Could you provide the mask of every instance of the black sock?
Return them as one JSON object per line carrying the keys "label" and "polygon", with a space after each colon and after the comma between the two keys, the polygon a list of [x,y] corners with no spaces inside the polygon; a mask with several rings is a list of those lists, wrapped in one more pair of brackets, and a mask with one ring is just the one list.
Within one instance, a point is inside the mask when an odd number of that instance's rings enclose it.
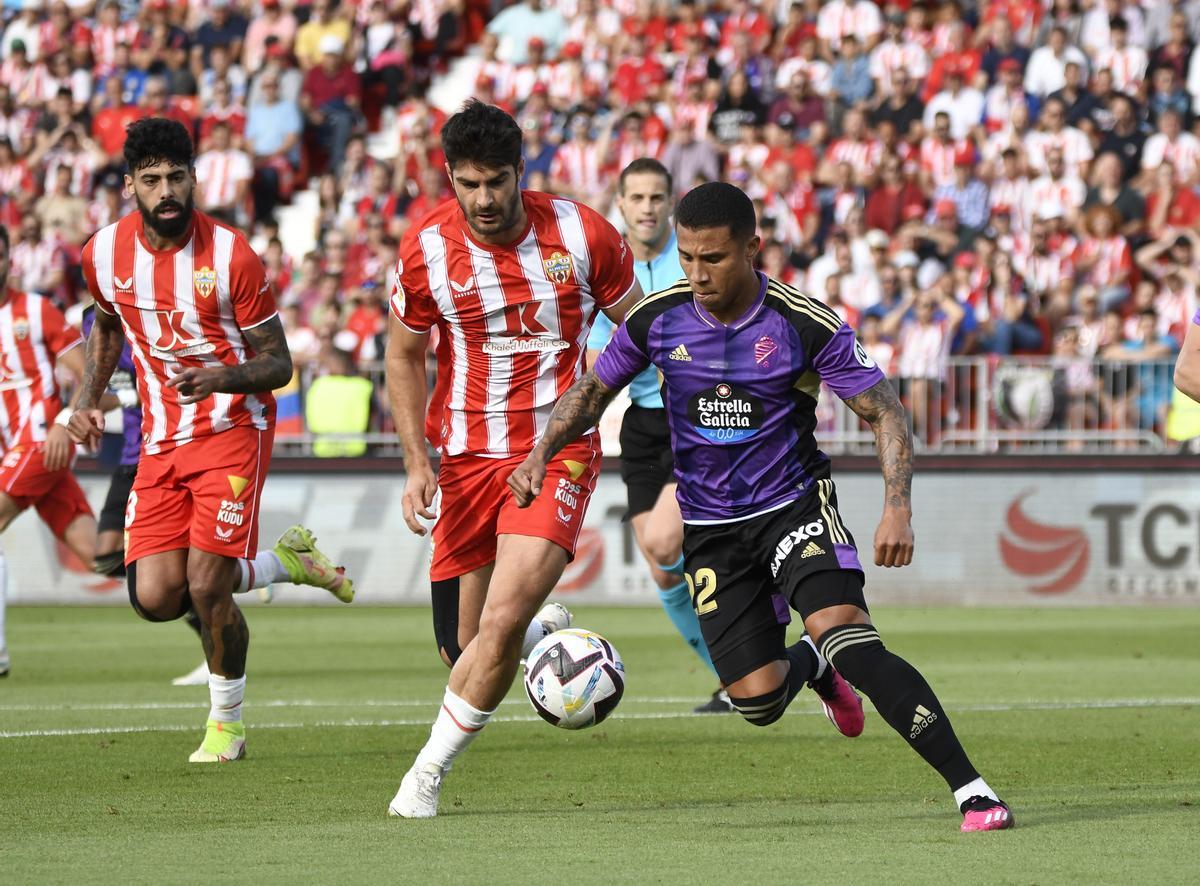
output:
{"label": "black sock", "polygon": [[821,641],[822,654],[843,677],[868,696],[886,722],[902,736],[916,752],[944,778],[953,791],[980,777],[966,754],[934,692],[919,672],[903,659],[887,650],[871,625],[843,625],[827,631]]}
{"label": "black sock", "polygon": [[766,726],[776,722],[783,714],[790,703],[798,693],[816,673],[819,662],[814,649],[807,643],[800,641],[785,650],[786,660],[790,663],[787,678],[774,690],[761,696],[740,698],[730,695],[730,703],[752,725]]}
{"label": "black sock", "polygon": [[819,659],[815,649],[811,644],[802,640],[785,649],[790,666],[788,679],[790,695],[789,701],[806,685],[815,679],[819,666]]}

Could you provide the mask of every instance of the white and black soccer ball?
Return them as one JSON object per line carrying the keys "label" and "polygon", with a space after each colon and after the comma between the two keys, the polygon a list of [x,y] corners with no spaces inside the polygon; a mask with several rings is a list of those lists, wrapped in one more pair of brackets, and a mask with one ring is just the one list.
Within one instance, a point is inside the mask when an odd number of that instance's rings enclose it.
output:
{"label": "white and black soccer ball", "polygon": [[527,694],[536,712],[551,725],[567,729],[582,729],[596,725],[608,717],[617,706],[624,692],[625,672],[621,658],[612,644],[598,634],[588,630],[571,628],[551,633],[538,642],[527,658],[524,682]]}

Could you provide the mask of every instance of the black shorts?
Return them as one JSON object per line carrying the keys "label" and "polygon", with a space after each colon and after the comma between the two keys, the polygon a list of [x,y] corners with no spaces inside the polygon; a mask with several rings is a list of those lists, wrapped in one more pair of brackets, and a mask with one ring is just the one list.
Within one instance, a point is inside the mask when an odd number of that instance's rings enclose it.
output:
{"label": "black shorts", "polygon": [[99,516],[97,527],[98,532],[113,531],[124,531],[127,504],[137,471],[137,465],[121,465],[113,472],[104,504]]}
{"label": "black shorts", "polygon": [[770,662],[784,658],[786,627],[791,621],[789,607],[805,618],[817,611],[835,605],[850,604],[866,610],[863,575],[853,538],[840,519],[832,480],[818,480],[814,492],[778,510],[742,521],[710,525],[685,524],[683,548],[687,581],[705,642],[722,684],[730,684]]}
{"label": "black shorts", "polygon": [[675,481],[669,428],[665,409],[630,405],[624,414],[619,439],[621,448],[620,465],[621,477],[627,488],[627,519],[652,509],[666,485]]}

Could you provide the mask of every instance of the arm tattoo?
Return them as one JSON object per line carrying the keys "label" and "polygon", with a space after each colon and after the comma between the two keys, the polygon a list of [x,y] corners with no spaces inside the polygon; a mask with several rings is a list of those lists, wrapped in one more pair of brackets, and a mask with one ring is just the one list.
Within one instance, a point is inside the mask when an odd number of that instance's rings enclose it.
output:
{"label": "arm tattoo", "polygon": [[592,371],[588,372],[566,392],[555,405],[540,443],[547,461],[560,450],[597,422],[618,391],[607,388]]}
{"label": "arm tattoo", "polygon": [[241,332],[255,355],[244,363],[223,368],[219,390],[226,393],[243,394],[268,392],[284,386],[292,377],[292,362],[281,320],[277,316],[257,326]]}
{"label": "arm tattoo", "polygon": [[907,414],[889,381],[884,379],[865,391],[844,401],[856,414],[870,425],[875,435],[878,455],[885,483],[885,505],[911,509],[911,487],[913,467],[913,442]]}
{"label": "arm tattoo", "polygon": [[77,409],[89,409],[97,407],[119,360],[124,342],[124,334],[117,317],[96,308],[94,325],[87,339],[84,374],[81,386],[82,394],[76,405]]}

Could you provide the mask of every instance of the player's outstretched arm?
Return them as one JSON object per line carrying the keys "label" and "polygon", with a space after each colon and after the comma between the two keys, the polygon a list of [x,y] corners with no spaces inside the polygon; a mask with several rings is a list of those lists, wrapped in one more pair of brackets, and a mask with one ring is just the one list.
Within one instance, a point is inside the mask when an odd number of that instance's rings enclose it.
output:
{"label": "player's outstretched arm", "polygon": [[75,403],[75,410],[67,424],[67,432],[75,442],[94,448],[99,445],[103,433],[104,423],[101,400],[120,357],[124,341],[124,335],[118,316],[97,308],[94,323],[87,340],[82,382]]}
{"label": "player's outstretched arm", "polygon": [[419,333],[409,329],[394,316],[390,314],[388,340],[385,354],[387,387],[392,415],[403,450],[407,478],[402,503],[405,523],[414,534],[421,536],[427,534],[419,519],[432,520],[435,516],[430,509],[437,489],[437,480],[428,456],[423,428],[428,386],[425,357],[429,342],[429,333]]}
{"label": "player's outstretched arm", "polygon": [[885,496],[883,514],[874,539],[876,565],[888,567],[908,565],[911,561],[914,547],[914,537],[911,525],[911,489],[913,466],[913,442],[907,413],[889,382],[885,379],[846,401],[847,405],[872,428],[885,485]]}
{"label": "player's outstretched arm", "polygon": [[519,507],[527,507],[540,492],[547,464],[554,455],[588,429],[594,426],[620,389],[609,388],[590,370],[557,401],[548,422],[546,430],[528,457],[510,476],[507,482]]}
{"label": "player's outstretched arm", "polygon": [[286,385],[291,378],[293,370],[292,360],[280,318],[276,315],[256,326],[241,331],[254,356],[243,363],[229,366],[188,368],[169,379],[166,385],[178,388],[182,405],[196,403],[215,393],[250,394],[273,391]]}

